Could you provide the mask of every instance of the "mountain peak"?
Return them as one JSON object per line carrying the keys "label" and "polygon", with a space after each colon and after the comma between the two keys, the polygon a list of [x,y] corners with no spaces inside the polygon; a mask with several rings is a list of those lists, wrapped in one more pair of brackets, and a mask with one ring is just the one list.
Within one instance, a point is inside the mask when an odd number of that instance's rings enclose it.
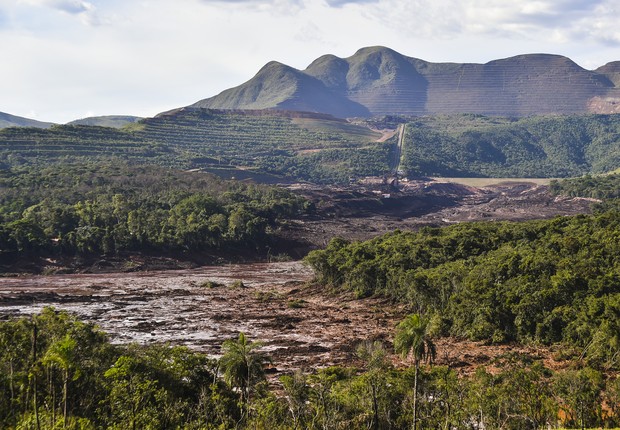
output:
{"label": "mountain peak", "polygon": [[374,54],[386,54],[402,56],[403,55],[394,50],[390,48],[383,46],[378,45],[376,46],[362,47],[356,51],[356,52],[352,57],[368,56]]}
{"label": "mountain peak", "polygon": [[540,53],[519,55],[482,64],[432,63],[403,55],[385,46],[363,47],[347,59],[328,54],[318,58],[302,71],[275,61],[269,62],[249,81],[209,99],[201,100],[192,106],[225,109],[261,109],[265,108],[314,111],[340,116],[360,116],[392,114],[403,115],[417,115],[455,113],[471,113],[516,116],[557,113],[562,114],[596,112],[592,99],[619,98],[620,62],[611,63],[595,71],[585,70],[570,59],[560,55]]}

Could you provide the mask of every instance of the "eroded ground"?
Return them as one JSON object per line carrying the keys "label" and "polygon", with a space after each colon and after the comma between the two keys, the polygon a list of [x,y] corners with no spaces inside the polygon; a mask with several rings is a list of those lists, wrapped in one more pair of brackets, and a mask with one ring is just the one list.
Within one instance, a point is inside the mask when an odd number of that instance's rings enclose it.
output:
{"label": "eroded ground", "polygon": [[300,242],[309,244],[308,248],[322,248],[332,237],[337,236],[352,240],[363,240],[395,230],[416,230],[425,226],[436,227],[471,221],[518,221],[548,218],[559,216],[590,213],[593,199],[552,196],[547,186],[525,181],[494,184],[483,187],[476,187],[455,183],[448,183],[429,180],[418,180],[401,184],[398,191],[385,186],[381,187],[371,183],[367,187],[347,188],[327,188],[309,187],[297,191],[315,203],[317,209],[315,215],[291,222],[283,234]]}

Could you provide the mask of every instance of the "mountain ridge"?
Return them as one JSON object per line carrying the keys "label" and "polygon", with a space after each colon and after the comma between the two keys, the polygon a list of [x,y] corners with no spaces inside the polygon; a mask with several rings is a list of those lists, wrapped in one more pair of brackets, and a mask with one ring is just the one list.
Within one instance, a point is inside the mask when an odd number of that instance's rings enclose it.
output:
{"label": "mountain ridge", "polygon": [[55,123],[45,122],[39,121],[6,113],[0,111],[0,129],[4,128],[13,127],[30,127],[41,128],[45,129],[51,127]]}
{"label": "mountain ridge", "polygon": [[217,95],[194,103],[193,107],[224,109],[280,109],[314,111],[345,117],[387,115],[422,115],[464,113],[521,117],[546,114],[620,113],[620,61],[610,63],[595,70],[586,70],[567,57],[554,54],[524,54],[485,63],[434,63],[401,54],[387,47],[375,46],[360,49],[353,55],[344,59],[331,54],[319,56],[304,71],[276,62],[269,62],[252,78],[239,86],[226,90]]}

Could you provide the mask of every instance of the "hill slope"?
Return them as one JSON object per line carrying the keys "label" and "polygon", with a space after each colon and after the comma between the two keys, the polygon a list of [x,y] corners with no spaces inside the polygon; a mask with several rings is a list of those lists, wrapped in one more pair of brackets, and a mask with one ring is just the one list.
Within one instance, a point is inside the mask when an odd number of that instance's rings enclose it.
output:
{"label": "hill slope", "polygon": [[394,141],[377,142],[381,135],[367,128],[325,115],[278,111],[222,111],[186,108],[161,114],[154,118],[148,118],[120,129],[106,127],[79,125],[63,125],[44,130],[29,128],[11,128],[0,131],[0,166],[7,167],[24,164],[41,166],[54,162],[91,161],[97,159],[119,158],[135,164],[153,164],[186,169],[193,168],[209,168],[224,176],[247,177],[252,171],[277,175],[268,179],[282,182],[282,177],[320,182],[347,182],[350,176],[380,175],[388,171],[389,153]]}
{"label": "hill slope", "polygon": [[22,117],[11,115],[6,113],[0,112],[0,129],[4,128],[13,127],[25,127],[48,128],[52,126],[52,123],[38,121]]}
{"label": "hill slope", "polygon": [[213,97],[197,102],[192,106],[227,109],[262,108],[304,110],[328,113],[342,117],[382,115],[413,115],[459,113],[473,113],[493,115],[520,116],[555,113],[562,114],[587,113],[614,113],[620,105],[620,88],[618,84],[618,64],[611,63],[595,71],[585,70],[566,57],[544,54],[523,55],[481,64],[433,63],[405,56],[386,47],[369,47],[361,49],[352,56],[344,59],[331,55],[321,56],[302,71],[274,62],[268,64],[247,82]]}
{"label": "hill slope", "polygon": [[417,119],[407,124],[404,139],[401,167],[410,175],[485,177],[563,177],[578,176],[588,173],[605,173],[620,166],[620,115],[591,115],[547,116],[513,119],[472,115],[453,115],[442,117],[426,117]]}

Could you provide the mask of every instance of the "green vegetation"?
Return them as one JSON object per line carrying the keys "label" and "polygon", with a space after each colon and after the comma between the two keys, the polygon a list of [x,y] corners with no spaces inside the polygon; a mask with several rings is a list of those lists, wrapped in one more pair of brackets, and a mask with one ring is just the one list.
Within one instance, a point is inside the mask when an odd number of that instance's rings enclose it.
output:
{"label": "green vegetation", "polygon": [[333,239],[325,250],[313,251],[305,259],[315,270],[318,281],[324,284],[353,291],[359,296],[382,295],[407,304],[418,313],[429,316],[433,333],[491,342],[517,341],[550,344],[561,342],[567,345],[565,349],[585,358],[588,363],[611,369],[620,369],[620,212],[613,211],[596,215],[557,218],[552,220],[517,223],[471,223],[442,228],[426,228],[417,233],[399,231],[365,242],[350,243],[341,239]]}
{"label": "green vegetation", "polygon": [[[113,345],[97,327],[81,322],[67,312],[46,308],[36,316],[0,321],[0,427],[4,429],[181,429],[248,429],[271,430],[300,429],[357,429],[476,428],[516,430],[567,427],[612,427],[620,425],[620,377],[606,375],[590,367],[577,367],[555,372],[530,358],[514,354],[503,355],[493,363],[494,372],[481,367],[471,376],[459,376],[451,367],[420,365],[419,370],[394,368],[386,345],[378,341],[361,343],[357,348],[361,368],[329,367],[307,374],[298,371],[281,377],[275,384],[267,384],[264,371],[269,359],[261,350],[261,343],[252,341],[244,334],[223,343],[221,360],[212,359],[183,347],[127,345]],[[413,389],[416,372],[418,376],[417,389]]]}
{"label": "green vegetation", "polygon": [[[272,174],[276,176],[319,183],[347,183],[352,179],[371,175],[380,176],[389,172],[389,161],[395,148],[396,136],[383,143],[374,141],[380,136],[363,125],[355,125],[327,116],[288,112],[266,111],[220,111],[205,109],[187,108],[139,121],[120,129],[79,125],[54,126],[48,130],[29,128],[12,128],[0,130],[0,166],[8,167],[24,165],[39,166],[55,162],[120,159],[135,164],[148,164],[187,169],[196,168],[233,168]],[[620,115],[594,115],[531,117],[517,120],[477,115],[452,115],[414,118],[407,123],[401,167],[411,176],[484,177],[566,177],[607,172],[620,166]],[[367,123],[395,126],[402,118],[384,117]]]}
{"label": "green vegetation", "polygon": [[270,111],[216,111],[204,109],[184,109],[143,120],[120,129],[80,125],[53,126],[49,131],[29,128],[13,128],[0,130],[0,166],[8,167],[25,165],[36,166],[48,165],[52,162],[68,162],[119,159],[135,164],[146,164],[188,169],[208,167],[235,167],[260,171],[300,180],[346,183],[351,177],[385,174],[388,170],[389,153],[394,142],[372,143],[379,135],[362,126],[356,126],[337,119],[318,115],[305,117],[299,113],[286,113]]}
{"label": "green vegetation", "polygon": [[261,248],[269,244],[269,238],[280,221],[305,211],[308,205],[303,199],[279,188],[224,181],[210,174],[187,173],[156,167],[132,167],[121,163],[102,164],[55,165],[38,169],[18,168],[0,171],[0,255],[112,255],[120,251],[190,252],[240,247]]}
{"label": "green vegetation", "polygon": [[431,362],[435,359],[436,349],[434,344],[430,338],[429,326],[429,322],[417,314],[411,314],[404,319],[398,326],[394,341],[394,349],[405,358],[411,355],[414,362],[414,381],[413,404],[413,428],[416,430],[418,421],[417,407],[418,387],[418,375],[421,361],[426,359]]}
{"label": "green vegetation", "polygon": [[617,168],[620,164],[620,115],[547,116],[513,119],[475,115],[444,116],[422,117],[409,122],[406,127],[403,157],[403,166],[409,176],[482,177],[565,177],[578,176],[588,173],[603,173]]}
{"label": "green vegetation", "polygon": [[620,174],[614,173],[614,174],[595,176],[587,175],[583,177],[567,179],[559,181],[553,181],[550,185],[550,191],[556,195],[564,195],[574,197],[583,197],[599,199],[616,199],[620,198]]}

